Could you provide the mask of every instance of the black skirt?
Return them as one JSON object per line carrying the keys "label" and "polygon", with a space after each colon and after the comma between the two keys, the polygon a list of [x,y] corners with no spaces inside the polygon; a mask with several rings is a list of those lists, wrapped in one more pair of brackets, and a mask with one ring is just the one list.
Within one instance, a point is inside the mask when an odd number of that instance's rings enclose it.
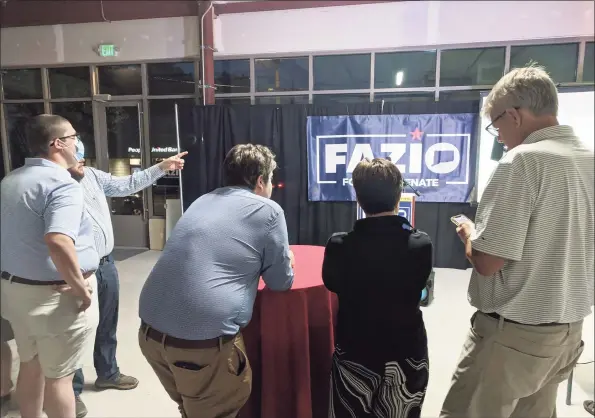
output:
{"label": "black skirt", "polygon": [[419,418],[424,399],[429,378],[429,365],[427,350],[420,350],[424,354],[420,356],[386,361],[385,358],[379,361],[374,346],[370,345],[368,349],[355,352],[346,352],[337,344],[333,358],[331,377],[331,387],[329,411],[329,418],[363,418],[367,417],[384,418]]}

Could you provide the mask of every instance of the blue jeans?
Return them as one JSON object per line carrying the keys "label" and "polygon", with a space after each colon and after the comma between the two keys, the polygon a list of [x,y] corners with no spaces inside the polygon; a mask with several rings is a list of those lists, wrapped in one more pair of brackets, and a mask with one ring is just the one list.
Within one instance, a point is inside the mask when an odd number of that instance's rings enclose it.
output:
{"label": "blue jeans", "polygon": [[[94,357],[94,365],[98,378],[109,380],[114,379],[119,376],[119,370],[116,359],[117,338],[116,333],[118,320],[119,304],[119,279],[112,255],[110,254],[107,260],[100,266],[96,272],[99,309],[99,322],[96,335],[93,357]],[[73,380],[73,387],[75,395],[80,395],[82,393],[84,384],[84,377],[82,369],[76,371]]]}

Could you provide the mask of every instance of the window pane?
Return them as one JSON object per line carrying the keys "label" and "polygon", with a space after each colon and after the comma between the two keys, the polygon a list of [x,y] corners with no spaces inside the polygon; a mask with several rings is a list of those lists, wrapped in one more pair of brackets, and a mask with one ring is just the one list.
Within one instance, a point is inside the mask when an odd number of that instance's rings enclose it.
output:
{"label": "window pane", "polygon": [[485,85],[493,85],[503,76],[505,61],[505,47],[499,47],[497,48],[481,48],[448,50],[442,51],[441,55],[440,76],[440,86],[462,86]]}
{"label": "window pane", "polygon": [[480,100],[481,90],[464,90],[460,91],[439,92],[439,101],[471,101]]}
{"label": "window pane", "polygon": [[583,81],[587,82],[591,82],[595,81],[594,67],[595,63],[594,48],[594,42],[587,42],[586,44],[584,60],[583,75]]}
{"label": "window pane", "polygon": [[50,88],[50,94],[51,98],[73,98],[90,97],[92,96],[91,92],[90,73],[89,67],[70,67],[66,68],[52,68],[48,69]]}
{"label": "window pane", "polygon": [[4,99],[8,100],[21,99],[42,99],[43,97],[41,78],[41,69],[17,69],[13,70],[1,70],[4,95]]}
{"label": "window pane", "polygon": [[113,66],[98,66],[99,91],[101,94],[120,95],[138,95],[142,94],[141,68],[140,65],[117,65]]}
{"label": "window pane", "polygon": [[314,90],[337,90],[360,89],[369,89],[371,71],[370,54],[360,54],[356,55],[345,55],[315,56],[313,64],[314,80]]}
{"label": "window pane", "polygon": [[8,139],[10,148],[11,166],[12,170],[22,166],[25,158],[29,155],[29,149],[25,138],[24,125],[30,117],[44,113],[44,108],[43,103],[10,103],[5,105],[6,130],[8,134]]}
{"label": "window pane", "polygon": [[313,96],[313,104],[319,105],[344,104],[361,103],[366,102],[370,102],[370,94],[317,94]]}
{"label": "window pane", "polygon": [[435,100],[435,96],[434,92],[421,92],[417,93],[409,92],[404,93],[375,93],[374,98],[374,102],[380,102],[384,100],[386,102],[409,102],[413,101],[418,102],[432,102]]}
{"label": "window pane", "polygon": [[250,64],[249,60],[218,60],[214,62],[214,74],[217,93],[246,93],[250,92]]}
{"label": "window pane", "polygon": [[276,104],[280,105],[287,104],[308,104],[309,100],[308,96],[263,96],[255,98],[255,104],[259,105],[270,104]]}
{"label": "window pane", "polygon": [[[142,169],[140,154],[141,143],[140,136],[140,114],[138,105],[113,105],[105,108],[105,118],[107,130],[107,143],[109,163],[109,173],[115,176],[127,176]],[[129,215],[142,216],[144,208],[143,201],[144,189],[125,197],[111,197],[111,210],[113,215]],[[118,245],[118,232],[116,232],[116,245]]]}
{"label": "window pane", "polygon": [[251,103],[250,97],[216,97],[215,100],[215,104],[222,105],[250,105]]}
{"label": "window pane", "polygon": [[416,52],[407,52],[383,53],[375,55],[375,88],[390,88],[401,87],[405,88],[414,87],[431,87],[435,85],[436,61],[436,51],[418,51]]}
{"label": "window pane", "polygon": [[271,91],[291,91],[308,90],[309,78],[309,66],[307,57],[301,57],[299,58],[261,59],[255,59],[256,91],[262,92]]}
{"label": "window pane", "polygon": [[[191,144],[189,137],[194,138],[194,130],[193,109],[195,105],[194,99],[162,99],[149,101],[149,134],[151,146],[151,165],[157,164],[164,159],[177,153],[176,121],[175,116],[175,104],[178,104],[178,115],[180,140]],[[179,179],[178,172],[172,172],[160,179],[152,186],[153,198],[153,210],[155,216],[165,216],[165,209],[166,199],[180,199]]]}
{"label": "window pane", "polygon": [[3,149],[4,148],[0,147],[0,180],[4,178],[5,174],[4,156]]}
{"label": "window pane", "polygon": [[156,63],[147,65],[149,89],[149,95],[166,95],[191,94],[195,93],[194,62],[180,62],[178,63]]}
{"label": "window pane", "polygon": [[85,165],[92,167],[97,167],[96,156],[96,148],[94,134],[92,102],[62,102],[60,103],[52,103],[52,113],[63,117],[69,120],[73,127],[80,135],[85,148]]}
{"label": "window pane", "polygon": [[510,64],[511,68],[517,68],[526,66],[529,62],[533,61],[546,69],[554,81],[559,82],[572,82],[576,81],[576,74],[578,59],[578,44],[571,44],[538,45],[524,46],[512,46],[511,53]]}

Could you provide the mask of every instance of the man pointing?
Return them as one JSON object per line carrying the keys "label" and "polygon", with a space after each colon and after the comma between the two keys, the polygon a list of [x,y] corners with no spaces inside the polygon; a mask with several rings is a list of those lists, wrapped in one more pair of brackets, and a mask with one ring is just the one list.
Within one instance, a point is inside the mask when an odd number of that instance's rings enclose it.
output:
{"label": "man pointing", "polygon": [[[150,186],[169,171],[183,169],[186,152],[182,152],[163,161],[143,171],[137,172],[129,176],[115,177],[108,173],[92,168],[84,166],[84,160],[69,171],[72,177],[80,183],[83,189],[86,210],[92,220],[95,245],[100,258],[100,266],[96,273],[100,315],[94,349],[94,364],[97,374],[96,389],[108,389],[129,390],[138,387],[138,379],[120,373],[116,359],[117,340],[116,335],[119,306],[119,278],[111,253],[114,247],[114,237],[110,210],[105,197],[126,197]],[[87,413],[87,408],[79,397],[83,390],[84,380],[83,372],[80,368],[74,376],[73,384],[76,400],[77,418],[83,418]]]}

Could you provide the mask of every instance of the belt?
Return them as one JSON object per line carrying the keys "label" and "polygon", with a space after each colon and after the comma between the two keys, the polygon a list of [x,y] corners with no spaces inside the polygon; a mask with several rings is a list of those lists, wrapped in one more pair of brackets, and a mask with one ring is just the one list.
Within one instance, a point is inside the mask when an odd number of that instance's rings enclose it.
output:
{"label": "belt", "polygon": [[[3,270],[0,274],[1,279],[7,280],[11,282],[28,285],[46,286],[50,285],[54,285],[58,286],[67,284],[64,280],[47,281],[43,281],[27,279],[17,276],[16,276],[4,271]],[[96,272],[88,272],[83,275],[83,278],[86,279],[94,274]]]}
{"label": "belt", "polygon": [[109,254],[108,256],[103,256],[105,257],[100,258],[99,264],[100,266],[107,262],[109,258]]}
{"label": "belt", "polygon": [[36,285],[40,286],[47,285],[66,285],[66,282],[61,280],[53,281],[43,281],[27,279],[16,276],[4,271],[0,272],[0,277],[5,280],[8,280],[12,282],[21,284],[30,285]]}
{"label": "belt", "polygon": [[140,328],[141,332],[145,334],[146,337],[170,347],[182,349],[201,349],[218,347],[220,343],[225,344],[235,339],[236,335],[228,335],[206,340],[187,340],[173,337],[163,333],[151,327],[143,321]]}
{"label": "belt", "polygon": [[552,323],[532,324],[534,325],[529,324],[525,324],[511,320],[502,317],[497,313],[483,313],[486,315],[497,320],[503,319],[504,321],[505,322],[514,324],[518,325],[529,326],[552,326],[565,325],[567,324],[556,323]]}

